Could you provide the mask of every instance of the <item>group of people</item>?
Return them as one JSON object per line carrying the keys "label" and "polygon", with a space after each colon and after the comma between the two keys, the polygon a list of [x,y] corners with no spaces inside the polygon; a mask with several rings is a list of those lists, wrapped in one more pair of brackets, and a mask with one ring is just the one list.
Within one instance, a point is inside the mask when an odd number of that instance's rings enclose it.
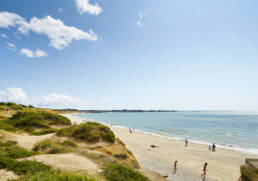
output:
{"label": "group of people", "polygon": [[[205,179],[206,175],[206,173],[208,169],[207,168],[208,164],[207,161],[204,165],[203,170],[203,174],[202,172],[201,177]],[[174,170],[173,174],[175,174],[177,170],[177,165],[178,161],[176,160],[175,159],[174,166]]]}
{"label": "group of people", "polygon": [[212,145],[209,145],[209,150],[215,152],[216,150],[216,146],[214,142]]}
{"label": "group of people", "polygon": [[[201,175],[202,178],[205,179],[207,170],[208,163],[206,162],[203,167],[203,173]],[[210,150],[214,152],[216,151],[216,146],[214,142],[212,145],[209,145],[209,150]],[[178,161],[176,159],[174,162],[174,172],[173,173],[175,174],[177,170],[177,165]],[[189,146],[188,145],[188,141],[189,142],[188,138],[185,138],[185,147]]]}

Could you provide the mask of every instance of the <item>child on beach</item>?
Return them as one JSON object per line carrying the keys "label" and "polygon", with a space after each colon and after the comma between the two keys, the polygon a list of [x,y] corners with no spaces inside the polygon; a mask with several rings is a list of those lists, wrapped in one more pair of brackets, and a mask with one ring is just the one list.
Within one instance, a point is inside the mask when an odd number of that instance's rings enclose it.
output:
{"label": "child on beach", "polygon": [[173,172],[175,175],[177,168],[177,159],[174,163],[174,172]]}
{"label": "child on beach", "polygon": [[203,173],[201,176],[202,177],[205,179],[206,174],[207,170],[207,167],[208,163],[207,162],[204,164]]}
{"label": "child on beach", "polygon": [[211,151],[211,147],[210,143],[208,147],[209,151]]}

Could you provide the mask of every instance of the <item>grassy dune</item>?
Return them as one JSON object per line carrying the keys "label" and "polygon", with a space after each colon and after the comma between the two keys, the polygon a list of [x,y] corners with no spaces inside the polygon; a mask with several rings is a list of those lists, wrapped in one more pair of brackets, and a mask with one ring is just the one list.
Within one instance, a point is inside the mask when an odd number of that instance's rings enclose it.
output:
{"label": "grassy dune", "polygon": [[[139,167],[138,163],[134,157],[133,154],[128,151],[125,146],[120,140],[116,139],[114,133],[107,127],[99,123],[89,122],[79,125],[71,125],[71,121],[65,117],[55,114],[58,110],[43,109],[39,109],[32,106],[19,105],[14,103],[0,103],[0,169],[5,169],[14,173],[20,177],[16,181],[47,181],[51,180],[56,181],[95,181],[99,180],[114,181],[148,181],[149,179],[134,169]],[[40,162],[25,160],[18,160],[41,154],[53,154],[66,153],[69,152],[76,154],[83,155],[98,165],[104,171],[96,177],[89,177],[87,173],[73,172],[69,172],[62,170],[56,170],[50,166]],[[28,135],[34,135],[38,136],[53,133],[57,135],[50,139],[46,139],[35,144],[32,150],[27,150],[18,145],[15,141],[8,140],[8,134],[4,136],[1,136],[1,129],[10,132],[10,134],[19,136],[20,133]],[[95,157],[89,156],[87,149],[99,151],[99,152]],[[103,146],[93,146],[100,142]]]}

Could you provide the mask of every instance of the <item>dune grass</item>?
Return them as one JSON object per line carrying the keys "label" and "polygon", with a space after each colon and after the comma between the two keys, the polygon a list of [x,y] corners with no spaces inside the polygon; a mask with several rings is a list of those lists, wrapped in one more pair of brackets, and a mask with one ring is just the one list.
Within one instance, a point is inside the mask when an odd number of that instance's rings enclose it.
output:
{"label": "dune grass", "polygon": [[49,171],[51,170],[51,167],[42,163],[34,161],[26,161],[28,160],[22,161],[18,161],[11,158],[5,157],[0,157],[0,169],[6,169],[10,171],[12,171],[18,175],[34,174],[38,172]]}
{"label": "dune grass", "polygon": [[16,142],[11,141],[5,142],[1,142],[0,140],[0,157],[12,158],[13,159],[29,157],[30,156],[35,155],[35,153],[30,151],[28,151],[25,149],[18,146]]}
{"label": "dune grass", "polygon": [[71,148],[77,147],[76,143],[72,141],[68,141],[68,140],[61,142],[59,140],[47,139],[35,144],[33,148],[33,151],[38,152],[49,154],[65,153],[71,151]]}
{"label": "dune grass", "polygon": [[47,128],[49,129],[38,130],[40,131],[35,131],[31,132],[31,135],[35,135],[38,136],[47,134],[54,133],[58,131],[58,129],[52,128]]}
{"label": "dune grass", "polygon": [[48,172],[41,172],[37,174],[33,175],[26,176],[22,177],[18,180],[16,181],[95,181],[95,179],[87,177],[88,176],[82,176],[70,173],[63,173],[50,171]]}
{"label": "dune grass", "polygon": [[92,143],[93,143],[103,140],[101,141],[106,141],[112,143],[116,142],[115,141],[115,136],[114,134],[108,127],[98,123],[92,122],[88,122],[83,124],[77,125],[73,125],[67,128],[60,129],[57,133],[58,136],[66,136],[74,138],[80,140]]}
{"label": "dune grass", "polygon": [[52,113],[41,111],[40,112],[34,111],[20,111],[22,112],[17,112],[14,116],[7,121],[10,124],[14,127],[28,131],[32,131],[36,128],[46,128],[44,129],[50,128],[51,125],[71,125],[71,121],[65,117],[60,115],[57,115]]}
{"label": "dune grass", "polygon": [[108,181],[149,181],[149,179],[143,175],[141,173],[130,168],[116,163],[110,163],[112,164],[108,164],[104,169],[104,173],[105,177]]}
{"label": "dune grass", "polygon": [[243,166],[242,165],[240,169],[242,177],[248,181],[258,181],[258,169],[256,169],[253,167],[246,165]]}

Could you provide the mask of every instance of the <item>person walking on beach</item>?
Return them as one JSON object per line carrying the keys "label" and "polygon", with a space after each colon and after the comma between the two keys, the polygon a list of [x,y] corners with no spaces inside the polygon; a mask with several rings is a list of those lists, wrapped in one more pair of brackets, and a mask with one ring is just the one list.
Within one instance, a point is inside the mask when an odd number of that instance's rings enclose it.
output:
{"label": "person walking on beach", "polygon": [[209,151],[211,151],[211,147],[210,143],[208,147]]}
{"label": "person walking on beach", "polygon": [[185,138],[185,145],[187,148],[188,144],[188,138]]}
{"label": "person walking on beach", "polygon": [[177,159],[174,163],[174,172],[173,173],[175,174],[177,170]]}
{"label": "person walking on beach", "polygon": [[215,152],[216,146],[214,142],[212,146],[212,151]]}
{"label": "person walking on beach", "polygon": [[205,179],[207,170],[207,167],[208,163],[207,162],[204,164],[203,173],[201,176],[202,177]]}

